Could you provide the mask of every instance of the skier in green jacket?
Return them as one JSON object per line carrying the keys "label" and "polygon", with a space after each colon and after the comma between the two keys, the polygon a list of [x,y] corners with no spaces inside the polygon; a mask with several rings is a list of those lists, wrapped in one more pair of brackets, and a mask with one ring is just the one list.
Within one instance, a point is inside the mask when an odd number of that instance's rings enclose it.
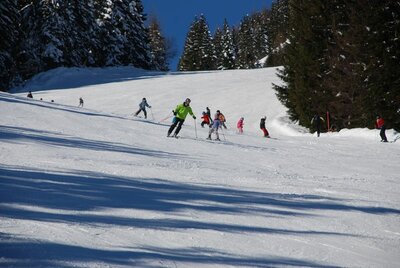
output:
{"label": "skier in green jacket", "polygon": [[177,106],[173,112],[175,116],[173,123],[170,127],[168,131],[168,135],[167,136],[169,137],[176,126],[178,126],[177,127],[173,136],[176,137],[181,129],[182,126],[188,113],[195,119],[196,119],[196,117],[193,113],[191,108],[190,105],[191,100],[188,98],[181,104],[177,105]]}

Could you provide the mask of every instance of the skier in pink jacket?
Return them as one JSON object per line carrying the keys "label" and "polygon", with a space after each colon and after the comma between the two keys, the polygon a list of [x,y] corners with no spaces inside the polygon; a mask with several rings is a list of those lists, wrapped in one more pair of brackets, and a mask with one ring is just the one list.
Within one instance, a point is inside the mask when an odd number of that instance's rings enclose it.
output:
{"label": "skier in pink jacket", "polygon": [[237,123],[237,127],[238,131],[239,134],[243,134],[244,119],[242,116]]}

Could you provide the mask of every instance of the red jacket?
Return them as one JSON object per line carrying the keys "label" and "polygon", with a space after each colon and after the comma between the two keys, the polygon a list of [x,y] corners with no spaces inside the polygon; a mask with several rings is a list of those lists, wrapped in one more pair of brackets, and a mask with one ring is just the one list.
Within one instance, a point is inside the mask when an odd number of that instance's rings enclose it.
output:
{"label": "red jacket", "polygon": [[380,129],[380,127],[381,129],[383,125],[384,127],[384,123],[385,123],[383,118],[380,118],[376,120],[376,128]]}
{"label": "red jacket", "polygon": [[210,122],[210,117],[206,114],[201,117],[205,123],[209,124]]}

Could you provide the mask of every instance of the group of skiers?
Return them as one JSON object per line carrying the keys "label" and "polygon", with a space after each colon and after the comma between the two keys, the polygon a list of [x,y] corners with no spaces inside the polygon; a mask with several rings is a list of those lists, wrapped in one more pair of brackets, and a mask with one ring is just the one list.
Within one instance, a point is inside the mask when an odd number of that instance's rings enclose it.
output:
{"label": "group of skiers", "polygon": [[[172,112],[174,116],[170,127],[168,130],[167,137],[177,137],[188,114],[190,114],[195,120],[196,118],[190,106],[191,100],[187,97],[184,102],[177,105],[175,109]],[[211,139],[211,135],[214,133],[216,136],[216,140],[220,140],[218,130],[223,128],[227,129],[226,123],[226,119],[223,113],[219,110],[217,110],[213,118],[211,118],[211,112],[208,106],[204,112],[203,110],[201,120],[202,118],[201,126],[203,129],[205,125],[209,126],[209,131],[207,139]],[[144,112],[144,117],[147,118],[146,107],[151,108],[151,107],[147,102],[146,98],[143,98],[139,105],[139,110],[133,115],[138,116],[140,112]],[[264,136],[265,137],[269,138],[269,134],[265,126],[266,117],[262,117],[260,123],[260,128],[263,132]],[[237,123],[238,134],[243,134],[244,119],[242,116]]]}
{"label": "group of skiers", "polygon": [[[190,114],[195,120],[196,118],[190,106],[191,99],[187,98],[182,104],[178,104],[176,108],[172,111],[174,116],[172,124],[168,131],[167,136],[170,137],[175,128],[175,131],[172,137],[177,137],[188,114]],[[227,121],[223,113],[219,110],[217,110],[213,118],[211,118],[211,112],[208,106],[205,111],[202,112],[202,118],[201,127],[208,125],[210,129],[208,135],[207,139],[211,140],[211,136],[214,132],[216,136],[216,140],[220,140],[218,130],[223,128],[227,129],[225,122]],[[375,124],[377,129],[380,129],[381,142],[388,142],[385,133],[386,127],[383,118],[377,115],[377,119]],[[317,113],[311,120],[311,124],[314,124],[316,131],[318,137],[320,137],[321,129],[322,122],[325,122],[324,118]],[[135,114],[136,117],[142,110],[146,119],[147,117],[146,107],[151,108],[147,101],[144,97],[139,105],[139,110]],[[266,128],[266,121],[267,117],[265,116],[260,119],[260,128],[263,133],[263,137],[270,138],[269,132]],[[244,120],[242,116],[237,123],[237,128],[238,134],[243,134]]]}
{"label": "group of skiers", "polygon": [[[190,106],[191,99],[187,98],[182,104],[178,104],[172,112],[174,116],[172,123],[168,131],[167,136],[170,137],[175,128],[175,131],[172,137],[177,137],[188,114],[190,114],[195,120],[196,118]],[[211,136],[214,132],[216,136],[216,140],[220,140],[218,130],[223,128],[227,130],[225,115],[219,110],[217,110],[212,120],[211,112],[208,106],[205,111],[202,112],[202,118],[201,127],[208,125],[210,129],[207,139],[211,139]],[[384,119],[378,115],[376,119],[375,126],[380,132],[381,142],[388,142],[385,132],[386,130]],[[317,113],[312,119],[310,123],[314,125],[318,137],[320,137],[322,122],[325,122],[324,118]],[[140,112],[143,112],[145,120],[147,118],[147,114],[146,107],[151,109],[151,106],[147,102],[146,98],[143,98],[139,105],[139,109],[133,115],[138,116]],[[265,116],[260,119],[260,128],[265,138],[270,138],[269,133],[265,126],[266,116]],[[243,134],[244,120],[242,116],[237,123],[237,128],[238,134]],[[80,96],[78,107],[83,107],[84,103],[83,98]],[[26,97],[33,98],[32,92],[30,90]]]}

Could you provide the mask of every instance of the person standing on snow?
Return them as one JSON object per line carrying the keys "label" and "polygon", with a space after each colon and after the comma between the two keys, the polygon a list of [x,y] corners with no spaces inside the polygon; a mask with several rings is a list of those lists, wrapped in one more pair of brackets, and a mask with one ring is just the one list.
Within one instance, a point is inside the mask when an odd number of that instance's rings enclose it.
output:
{"label": "person standing on snow", "polygon": [[181,104],[177,105],[177,107],[172,111],[175,116],[173,123],[170,127],[168,131],[167,137],[171,137],[170,136],[173,130],[177,127],[173,136],[176,137],[180,131],[183,124],[188,113],[189,114],[194,118],[192,119],[196,119],[196,117],[193,113],[191,108],[190,105],[191,100],[188,98]]}
{"label": "person standing on snow", "polygon": [[375,124],[377,129],[380,129],[380,132],[381,142],[388,142],[387,139],[386,135],[385,134],[386,128],[384,120],[381,116],[378,115],[376,118],[376,122]]}
{"label": "person standing on snow", "polygon": [[139,116],[138,115],[142,110],[143,112],[146,120],[147,118],[147,116],[146,107],[151,108],[151,107],[147,102],[146,98],[143,98],[141,103],[139,105],[139,109],[135,114],[135,116]]}
{"label": "person standing on snow", "polygon": [[205,123],[206,125],[210,125],[210,118],[206,112],[203,112],[202,115],[201,119],[203,119],[203,120],[201,124],[202,127],[204,128]]}
{"label": "person standing on snow", "polygon": [[224,115],[220,112],[219,113],[219,117],[220,125],[226,129],[227,129],[226,124],[225,126],[226,119]]}
{"label": "person standing on snow", "polygon": [[28,98],[33,98],[33,96],[30,90],[29,93],[27,95]]}
{"label": "person standing on snow", "polygon": [[321,127],[321,122],[325,122],[324,118],[322,117],[317,113],[316,113],[312,119],[311,122],[312,125],[313,123],[315,127],[317,132],[317,136],[320,137]]}
{"label": "person standing on snow", "polygon": [[266,119],[267,117],[265,116],[261,118],[260,123],[260,129],[263,131],[264,137],[269,138],[270,138],[268,130],[267,130],[265,125]]}
{"label": "person standing on snow", "polygon": [[79,103],[78,107],[83,107],[84,103],[83,99],[81,96],[79,99]]}
{"label": "person standing on snow", "polygon": [[209,107],[206,107],[206,113],[208,116],[210,120],[211,125],[213,122],[211,115],[211,111],[210,111]]}
{"label": "person standing on snow", "polygon": [[211,134],[215,132],[217,138],[215,139],[220,142],[218,130],[220,127],[221,123],[220,118],[220,114],[221,114],[219,110],[217,110],[216,114],[215,114],[213,122],[211,127],[209,131],[208,140],[211,140]]}
{"label": "person standing on snow", "polygon": [[243,134],[244,119],[242,116],[237,123],[237,127],[238,131],[239,134]]}

